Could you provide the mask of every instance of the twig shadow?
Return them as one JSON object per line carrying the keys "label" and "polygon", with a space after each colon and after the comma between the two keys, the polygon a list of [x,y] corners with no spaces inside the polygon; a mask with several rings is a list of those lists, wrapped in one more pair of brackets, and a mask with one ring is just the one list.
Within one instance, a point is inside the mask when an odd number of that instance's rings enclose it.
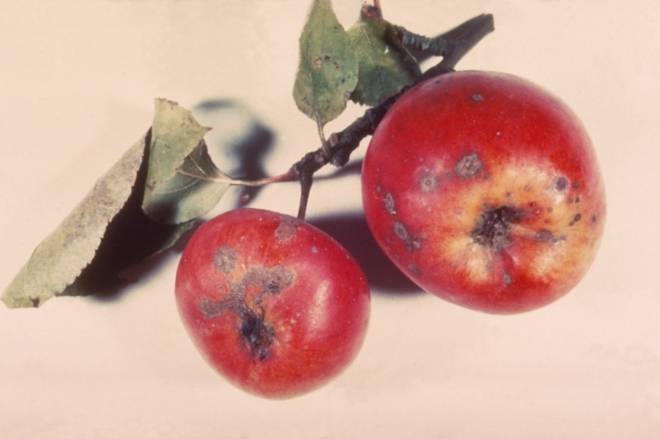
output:
{"label": "twig shadow", "polygon": [[424,292],[410,280],[387,258],[374,239],[362,214],[358,213],[344,214],[311,218],[309,222],[327,233],[334,238],[348,250],[356,259],[364,271],[372,288],[372,291],[390,295],[413,296]]}
{"label": "twig shadow", "polygon": [[[233,163],[233,167],[227,171],[233,177],[248,180],[256,180],[268,176],[264,166],[266,156],[272,151],[274,140],[274,133],[266,126],[244,105],[232,99],[207,99],[197,104],[193,110],[210,125],[215,128],[211,133],[214,137],[209,143],[216,149],[223,152],[228,159]],[[237,198],[236,207],[244,206],[254,199],[262,188],[258,187],[241,187]],[[241,126],[223,127],[223,121],[233,121]]]}

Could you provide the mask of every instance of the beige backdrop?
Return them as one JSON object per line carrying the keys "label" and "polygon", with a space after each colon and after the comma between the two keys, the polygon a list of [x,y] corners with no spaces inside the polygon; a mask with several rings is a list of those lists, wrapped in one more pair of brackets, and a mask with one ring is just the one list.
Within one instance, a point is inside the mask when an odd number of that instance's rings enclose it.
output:
{"label": "beige backdrop", "polygon": [[[660,211],[658,204],[660,144],[660,5],[659,1],[592,1],[383,0],[385,15],[411,29],[431,35],[478,13],[493,12],[497,29],[460,64],[460,68],[500,70],[526,77],[557,93],[581,116],[595,143],[606,181],[609,209],[606,234],[594,267],[572,293],[552,306],[520,316],[491,316],[462,309],[428,295],[394,289],[386,280],[374,288],[371,325],[363,350],[350,369],[325,388],[297,399],[277,403],[247,395],[227,384],[202,361],[182,329],[172,296],[177,256],[172,255],[147,279],[112,301],[74,298],[53,299],[38,310],[0,310],[0,434],[3,438],[246,439],[297,438],[607,439],[660,437]],[[218,127],[214,140],[239,137],[251,113],[273,130],[276,143],[264,166],[271,173],[279,172],[316,144],[315,126],[297,111],[290,94],[297,61],[297,40],[308,6],[307,0],[217,1],[30,1],[3,1],[0,17],[0,208],[0,288],[6,286],[37,244],[88,190],[95,180],[149,127],[154,97],[166,97],[191,107],[214,97],[242,102],[247,109],[230,106],[219,112],[199,114],[201,121]],[[331,215],[360,216],[359,177],[354,174],[314,186],[309,216],[327,222]],[[295,184],[266,189],[252,205],[295,214],[298,196]],[[356,18],[360,0],[335,0],[337,13],[346,26]],[[328,128],[339,129],[359,112],[355,109]],[[234,166],[224,152],[215,153],[226,169]],[[230,207],[236,198],[229,195],[215,213]]]}

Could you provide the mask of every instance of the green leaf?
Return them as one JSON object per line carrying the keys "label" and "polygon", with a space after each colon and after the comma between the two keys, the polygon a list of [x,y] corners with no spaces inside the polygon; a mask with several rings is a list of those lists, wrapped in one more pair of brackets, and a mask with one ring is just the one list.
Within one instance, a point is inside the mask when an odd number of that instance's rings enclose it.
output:
{"label": "green leaf", "polygon": [[178,172],[172,177],[148,191],[149,199],[145,198],[143,205],[145,212],[152,218],[160,222],[180,224],[202,216],[215,206],[230,186],[221,180],[230,178],[218,170],[209,155],[206,143],[202,140],[197,147],[187,156],[177,170],[185,173]]}
{"label": "green leaf", "polygon": [[65,219],[58,228],[37,246],[29,260],[16,277],[3,293],[2,300],[8,307],[35,307],[52,297],[60,293],[74,281],[92,260],[111,222],[123,208],[130,196],[142,164],[146,145],[146,138],[143,138],[125,153],[123,157],[100,179],[96,183],[91,191]]}
{"label": "green leaf", "polygon": [[[214,207],[228,188],[228,184],[216,179],[224,175],[216,168],[208,154],[207,148],[203,140],[204,134],[210,129],[199,125],[190,112],[172,101],[160,99],[156,101],[156,108],[152,131],[152,137],[149,152],[149,162],[145,192],[142,207],[147,215],[158,222],[174,224],[184,223],[202,215]],[[178,171],[185,169],[197,176],[183,175]]]}
{"label": "green leaf", "polygon": [[352,100],[358,103],[373,106],[377,105],[388,97],[397,93],[405,86],[413,83],[421,74],[419,67],[411,56],[403,50],[387,45],[386,35],[390,25],[387,21],[380,19],[363,20],[357,22],[348,32],[352,45],[359,60],[359,81],[351,96]]}
{"label": "green leaf", "polygon": [[345,108],[348,100],[358,81],[358,62],[350,42],[350,38],[335,16],[330,0],[314,0],[312,8],[300,38],[300,61],[293,92],[294,99],[299,109],[308,116],[316,121],[320,128],[338,116]]}

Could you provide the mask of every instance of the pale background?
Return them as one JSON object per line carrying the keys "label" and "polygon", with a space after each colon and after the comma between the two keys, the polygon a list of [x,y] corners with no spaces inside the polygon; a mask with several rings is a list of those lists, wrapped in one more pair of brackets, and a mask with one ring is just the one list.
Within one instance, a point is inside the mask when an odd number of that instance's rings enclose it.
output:
{"label": "pale background", "polygon": [[[75,298],[53,299],[37,310],[0,310],[0,437],[5,438],[249,439],[294,438],[423,438],[454,439],[659,438],[660,434],[660,213],[658,205],[660,145],[660,1],[589,1],[383,0],[385,16],[418,32],[432,35],[481,12],[494,12],[497,28],[458,67],[499,70],[530,78],[563,98],[581,117],[593,138],[606,182],[609,208],[605,238],[592,269],[571,295],[544,309],[517,316],[492,316],[462,309],[431,296],[387,287],[388,281],[375,276],[370,329],[360,356],[342,376],[314,393],[289,401],[269,401],[250,396],[229,385],[202,361],[183,331],[172,296],[177,254],[170,255],[148,279],[111,301]],[[149,127],[154,97],[168,97],[190,108],[211,97],[241,100],[274,134],[274,146],[264,165],[270,173],[280,172],[317,143],[313,123],[297,112],[290,95],[297,61],[297,40],[308,6],[307,0],[255,1],[4,1],[0,18],[0,210],[0,287],[7,285],[39,241],[54,228],[100,176]],[[359,176],[354,174],[314,186],[309,216],[331,225],[328,215],[350,215],[349,227],[359,227]],[[265,189],[252,205],[294,214],[298,204],[295,184]],[[240,135],[246,115],[229,112],[201,117],[202,122],[216,124],[225,138]],[[360,0],[334,0],[338,16],[347,27],[356,18]],[[340,129],[360,111],[355,109],[327,129]],[[229,195],[215,213],[232,206],[236,198]],[[220,162],[232,168],[225,153],[219,152]]]}

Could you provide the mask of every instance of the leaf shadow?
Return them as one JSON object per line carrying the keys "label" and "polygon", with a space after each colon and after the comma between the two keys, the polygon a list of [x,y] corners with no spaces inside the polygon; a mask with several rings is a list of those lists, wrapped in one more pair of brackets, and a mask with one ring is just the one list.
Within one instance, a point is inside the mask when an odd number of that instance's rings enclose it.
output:
{"label": "leaf shadow", "polygon": [[[183,225],[175,225],[159,223],[148,217],[142,209],[149,154],[150,149],[146,148],[144,158],[131,193],[124,206],[108,225],[105,233],[92,260],[82,271],[75,281],[61,294],[69,296],[86,296],[102,302],[111,302],[119,300],[129,285],[136,284],[145,280],[159,268],[170,253],[168,249],[180,250],[201,222],[195,220]],[[150,132],[148,132],[145,144],[150,144]]]}
{"label": "leaf shadow", "polygon": [[[230,161],[234,163],[233,168],[227,170],[231,177],[248,180],[257,180],[268,176],[264,165],[266,156],[272,151],[274,143],[274,135],[271,129],[264,124],[243,104],[235,100],[218,98],[203,100],[194,107],[194,111],[205,122],[214,127],[220,127],[224,119],[239,121],[243,127],[239,131],[239,127],[219,128],[210,133],[217,138],[209,142],[214,148],[224,153]],[[257,196],[262,187],[240,187],[235,207],[243,207]],[[223,131],[230,131],[228,138],[223,138]],[[230,133],[238,129],[239,133]]]}
{"label": "leaf shadow", "polygon": [[377,244],[370,231],[363,215],[359,213],[350,213],[310,218],[308,221],[334,238],[352,254],[362,268],[373,291],[390,296],[398,295],[405,296],[413,296],[424,293],[421,289],[404,275],[388,258]]}

